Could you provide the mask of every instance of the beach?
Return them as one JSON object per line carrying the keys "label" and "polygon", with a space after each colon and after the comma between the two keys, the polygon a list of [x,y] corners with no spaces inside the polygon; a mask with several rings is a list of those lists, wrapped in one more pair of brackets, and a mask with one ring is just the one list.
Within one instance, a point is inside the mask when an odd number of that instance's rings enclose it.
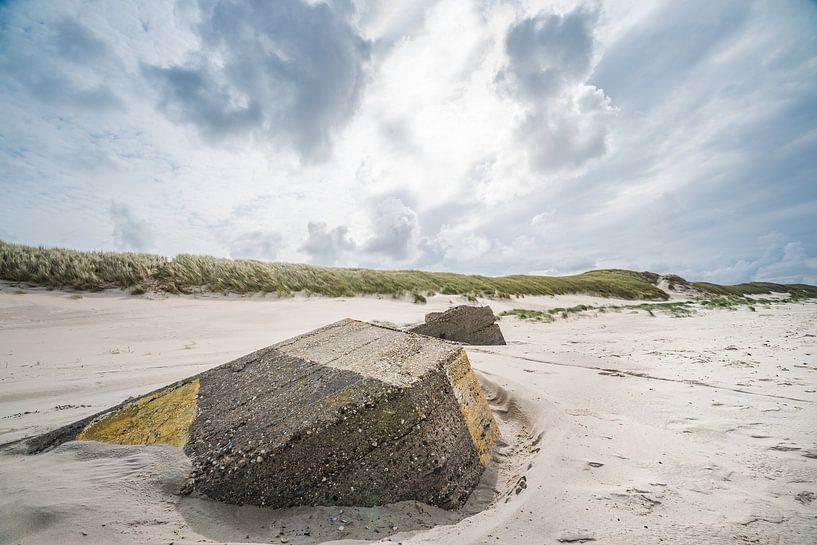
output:
{"label": "beach", "polygon": [[[729,309],[700,309],[688,317],[634,309],[570,314],[547,323],[504,316],[499,322],[508,346],[465,347],[502,432],[490,466],[464,509],[450,512],[411,501],[379,507],[302,507],[278,510],[222,504],[203,498],[178,494],[190,465],[180,450],[163,446],[138,447],[75,441],[35,456],[15,452],[14,442],[64,425],[151,390],[296,335],[347,317],[402,326],[421,322],[425,313],[469,303],[460,296],[433,295],[425,305],[391,297],[131,296],[118,292],[93,294],[18,288],[4,284],[0,290],[0,443],[7,445],[0,454],[0,543],[364,543],[380,541],[405,544],[712,543],[812,544],[817,538],[817,302],[775,303]],[[498,314],[507,310],[633,303],[585,296],[480,299]]]}

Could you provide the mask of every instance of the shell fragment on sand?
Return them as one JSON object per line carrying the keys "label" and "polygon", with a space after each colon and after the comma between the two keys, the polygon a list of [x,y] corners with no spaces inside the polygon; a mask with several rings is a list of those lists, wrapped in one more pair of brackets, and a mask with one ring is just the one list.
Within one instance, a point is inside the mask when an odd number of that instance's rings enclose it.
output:
{"label": "shell fragment on sand", "polygon": [[165,443],[182,447],[193,464],[193,489],[211,498],[232,503],[284,507],[299,505],[377,505],[411,499],[447,508],[456,508],[465,503],[490,459],[498,429],[462,346],[432,338],[396,331],[353,320],[344,320],[255,352],[50,433],[28,441],[29,452],[37,452],[69,440],[93,440],[131,444]]}
{"label": "shell fragment on sand", "polygon": [[460,305],[442,312],[429,313],[425,317],[425,323],[409,329],[410,332],[421,334],[442,339],[474,345],[505,345],[506,343],[492,310],[489,306],[480,307],[464,305]]}

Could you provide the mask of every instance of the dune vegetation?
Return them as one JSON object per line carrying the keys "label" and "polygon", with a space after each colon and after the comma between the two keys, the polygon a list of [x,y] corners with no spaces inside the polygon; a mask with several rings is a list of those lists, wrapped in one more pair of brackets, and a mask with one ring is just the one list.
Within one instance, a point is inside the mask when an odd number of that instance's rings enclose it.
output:
{"label": "dune vegetation", "polygon": [[[570,276],[515,275],[498,277],[412,270],[392,271],[355,268],[340,268],[251,260],[238,260],[182,254],[171,259],[161,256],[135,253],[87,252],[58,248],[34,247],[0,241],[0,280],[27,286],[94,291],[118,288],[135,295],[150,292],[194,294],[211,292],[240,294],[271,293],[283,296],[299,293],[333,296],[373,295],[410,296],[420,304],[431,294],[461,295],[469,298],[535,295],[584,294],[633,300],[667,300],[667,294],[656,286],[658,275],[622,270],[597,270]],[[694,288],[717,295],[740,295],[754,293],[787,292],[801,296],[817,297],[817,286],[758,283],[725,286],[695,282]],[[682,278],[674,277],[676,283],[686,283]]]}
{"label": "dune vegetation", "polygon": [[782,293],[789,293],[793,296],[801,298],[808,298],[817,297],[817,287],[812,285],[804,284],[782,284],[766,282],[760,282],[744,283],[733,285],[721,285],[705,282],[692,282],[691,285],[702,291],[715,295],[730,296],[759,295],[767,294],[775,292]]}
{"label": "dune vegetation", "polygon": [[[542,310],[516,308],[499,313],[499,317],[514,316],[520,319],[538,322],[554,322],[558,318],[566,319],[572,315],[615,313],[636,313],[644,312],[652,316],[661,313],[676,317],[687,317],[692,316],[703,310],[721,309],[726,310],[735,310],[743,307],[754,312],[759,308],[767,309],[776,304],[798,302],[815,297],[814,292],[810,295],[800,295],[796,292],[789,292],[789,297],[781,298],[770,298],[728,295],[704,296],[700,298],[691,300],[679,300],[651,303],[592,305],[581,304],[570,307],[561,307]],[[810,289],[814,286],[805,286]]]}

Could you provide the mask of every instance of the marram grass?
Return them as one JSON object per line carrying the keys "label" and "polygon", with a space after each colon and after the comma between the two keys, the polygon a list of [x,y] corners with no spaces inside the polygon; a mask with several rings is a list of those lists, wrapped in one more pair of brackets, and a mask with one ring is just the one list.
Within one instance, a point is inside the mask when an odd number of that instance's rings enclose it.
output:
{"label": "marram grass", "polygon": [[[616,305],[577,305],[572,307],[541,310],[518,308],[511,309],[500,313],[498,317],[514,316],[520,319],[537,322],[554,322],[558,316],[565,319],[572,315],[584,315],[590,313],[606,313],[610,312],[619,313],[625,312],[636,313],[643,311],[652,316],[659,312],[675,317],[688,317],[697,314],[699,310],[711,310],[715,309],[732,310],[745,307],[752,312],[756,312],[756,307],[769,308],[775,304],[782,304],[802,301],[814,298],[815,286],[806,286],[811,289],[811,295],[799,295],[796,291],[789,292],[790,296],[786,298],[777,298],[773,299],[730,295],[726,296],[717,295],[691,300],[681,300],[653,303],[641,303]],[[775,291],[779,291],[779,285],[775,284]]]}
{"label": "marram grass", "polygon": [[[386,295],[397,297],[410,293],[416,302],[422,302],[427,295],[438,293],[451,295],[499,297],[534,295],[584,294],[633,300],[666,300],[667,294],[649,282],[655,275],[622,270],[598,270],[576,275],[555,277],[526,275],[495,277],[409,270],[393,271],[352,268],[339,268],[250,260],[237,260],[182,254],[172,259],[147,254],[103,252],[86,252],[57,248],[34,247],[0,241],[0,279],[20,284],[91,291],[118,288],[137,294],[152,291],[175,293],[270,293],[288,295],[297,292],[329,296]],[[804,285],[748,284],[725,286],[701,283],[695,285],[699,290],[716,294],[766,293],[780,291],[817,298],[817,287]]]}

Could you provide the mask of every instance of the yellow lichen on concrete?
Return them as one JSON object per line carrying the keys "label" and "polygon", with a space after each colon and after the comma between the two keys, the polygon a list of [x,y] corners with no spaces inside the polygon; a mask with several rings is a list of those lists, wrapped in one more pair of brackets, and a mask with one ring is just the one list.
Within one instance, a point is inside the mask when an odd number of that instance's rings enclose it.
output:
{"label": "yellow lichen on concrete", "polygon": [[181,386],[161,391],[138,399],[104,416],[88,425],[76,438],[76,440],[91,440],[119,444],[147,445],[160,443],[181,447],[187,442],[190,428],[195,418],[197,403],[196,399],[199,388],[199,380],[197,379]]}
{"label": "yellow lichen on concrete", "polygon": [[478,381],[472,369],[466,353],[462,349],[457,358],[446,366],[446,372],[451,383],[462,415],[481,463],[484,467],[489,462],[495,441],[499,434],[499,430],[489,406],[482,392]]}

